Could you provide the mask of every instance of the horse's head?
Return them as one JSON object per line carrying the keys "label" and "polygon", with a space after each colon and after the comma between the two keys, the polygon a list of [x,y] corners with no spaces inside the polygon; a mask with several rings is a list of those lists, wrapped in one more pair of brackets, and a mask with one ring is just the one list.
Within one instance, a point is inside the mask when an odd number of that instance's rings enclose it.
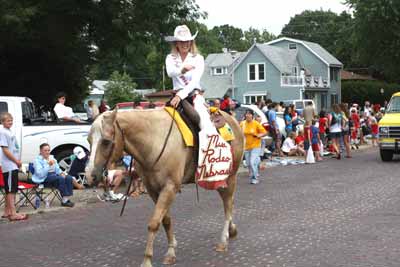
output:
{"label": "horse's head", "polygon": [[115,126],[117,114],[116,108],[113,112],[106,112],[100,115],[93,123],[89,133],[88,140],[90,144],[90,149],[91,153],[88,166],[86,170],[86,176],[88,180],[89,185],[96,185],[105,178],[104,175],[104,171],[108,169],[109,165],[116,160],[119,155],[118,155],[117,151],[121,149],[115,149],[116,139],[116,135]]}

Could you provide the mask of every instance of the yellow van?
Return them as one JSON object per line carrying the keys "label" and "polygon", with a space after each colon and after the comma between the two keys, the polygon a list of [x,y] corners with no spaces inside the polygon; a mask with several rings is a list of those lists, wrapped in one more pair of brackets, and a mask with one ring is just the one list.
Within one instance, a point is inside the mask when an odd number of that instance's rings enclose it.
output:
{"label": "yellow van", "polygon": [[380,154],[382,161],[391,161],[394,154],[400,154],[400,92],[396,92],[392,97],[389,103],[384,116],[379,122],[379,140]]}

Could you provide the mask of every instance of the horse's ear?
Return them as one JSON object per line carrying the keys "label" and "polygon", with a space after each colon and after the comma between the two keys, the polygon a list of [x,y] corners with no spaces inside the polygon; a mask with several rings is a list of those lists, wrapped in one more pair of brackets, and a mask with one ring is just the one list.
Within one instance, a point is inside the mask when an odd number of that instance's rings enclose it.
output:
{"label": "horse's ear", "polygon": [[109,139],[113,139],[114,135],[114,123],[116,119],[117,115],[117,109],[114,109],[114,111],[108,114],[104,115],[103,120],[103,137]]}

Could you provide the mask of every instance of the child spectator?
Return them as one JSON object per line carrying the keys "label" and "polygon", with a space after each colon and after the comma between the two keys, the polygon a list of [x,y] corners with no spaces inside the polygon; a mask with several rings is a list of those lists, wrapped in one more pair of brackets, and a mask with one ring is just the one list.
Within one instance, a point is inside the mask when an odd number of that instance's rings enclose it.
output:
{"label": "child spectator", "polygon": [[319,135],[321,140],[324,147],[324,149],[327,145],[326,138],[326,131],[327,127],[328,119],[326,116],[326,114],[325,110],[321,110],[319,114]]}
{"label": "child spectator", "polygon": [[295,140],[295,144],[301,148],[304,149],[304,131],[300,129],[297,136],[296,136]]}
{"label": "child spectator", "polygon": [[313,150],[316,161],[322,161],[322,157],[320,155],[320,143],[321,141],[319,133],[319,129],[320,128],[316,127],[316,119],[312,120],[311,133],[311,140],[312,150]]}
{"label": "child spectator", "polygon": [[378,146],[377,140],[378,136],[378,131],[379,131],[378,127],[378,123],[375,117],[373,116],[372,115],[370,121],[371,125],[371,129],[372,141],[372,145],[374,146]]}
{"label": "child spectator", "polygon": [[299,146],[295,144],[295,140],[297,135],[295,132],[291,132],[288,137],[287,137],[283,143],[282,148],[283,153],[287,156],[304,156],[305,153],[303,149]]}
{"label": "child spectator", "polygon": [[17,214],[15,206],[15,197],[18,190],[18,170],[22,164],[19,158],[19,147],[17,143],[15,135],[10,130],[13,124],[13,118],[11,114],[7,112],[1,113],[1,122],[4,127],[0,127],[0,161],[2,169],[4,181],[4,190],[6,195],[5,200],[4,212],[1,218],[6,218],[12,221],[17,221],[26,220],[29,216],[25,214]]}

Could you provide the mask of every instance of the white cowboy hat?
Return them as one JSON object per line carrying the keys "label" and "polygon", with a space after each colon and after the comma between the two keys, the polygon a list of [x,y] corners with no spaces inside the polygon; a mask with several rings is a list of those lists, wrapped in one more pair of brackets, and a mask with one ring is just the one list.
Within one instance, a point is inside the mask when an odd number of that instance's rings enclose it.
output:
{"label": "white cowboy hat", "polygon": [[191,35],[190,29],[185,25],[180,25],[176,27],[174,32],[174,36],[169,36],[165,37],[165,40],[169,42],[184,41],[191,41],[195,39],[198,33],[198,31],[193,35]]}

